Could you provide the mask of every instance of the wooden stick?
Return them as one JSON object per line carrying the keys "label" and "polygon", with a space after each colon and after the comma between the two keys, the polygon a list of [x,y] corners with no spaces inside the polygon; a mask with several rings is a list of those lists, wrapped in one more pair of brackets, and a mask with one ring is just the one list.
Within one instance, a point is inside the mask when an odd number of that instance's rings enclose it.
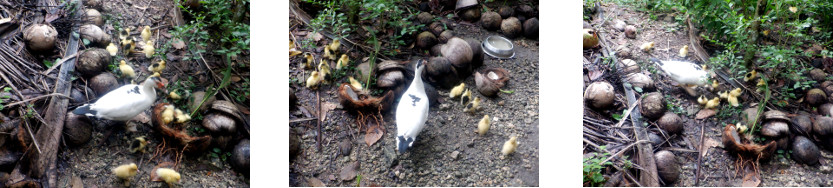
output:
{"label": "wooden stick", "polygon": [[322,121],[323,121],[321,117],[322,116],[321,111],[321,107],[320,90],[316,90],[317,102],[317,111],[318,111],[316,115],[318,120],[317,123],[317,133],[318,131],[317,138],[317,148],[320,153],[321,150],[321,139],[322,135],[321,126]]}
{"label": "wooden stick", "polygon": [[701,176],[700,172],[702,161],[703,154],[699,153],[703,151],[704,143],[704,133],[705,123],[703,122],[701,122],[701,126],[700,143],[698,147],[698,153],[697,151],[698,158],[696,166],[697,166],[695,174],[695,181],[694,186],[698,186],[700,177]]}

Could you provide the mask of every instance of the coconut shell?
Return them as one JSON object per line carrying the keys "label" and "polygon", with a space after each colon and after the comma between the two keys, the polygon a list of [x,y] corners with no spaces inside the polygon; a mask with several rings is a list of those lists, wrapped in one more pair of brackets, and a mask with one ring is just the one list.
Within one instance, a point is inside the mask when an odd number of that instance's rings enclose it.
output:
{"label": "coconut shell", "polygon": [[643,96],[640,106],[642,115],[650,120],[654,120],[658,118],[665,114],[666,110],[666,102],[663,97],[661,93],[657,92],[653,92],[647,94]]}
{"label": "coconut shell", "polygon": [[816,88],[815,88],[808,91],[806,96],[805,97],[805,101],[809,104],[813,106],[816,106],[824,103],[827,102],[827,96],[823,90]]}
{"label": "coconut shell", "polygon": [[740,155],[746,158],[754,159],[759,159],[762,161],[766,161],[772,157],[775,152],[777,148],[777,141],[770,141],[765,145],[759,145],[751,143],[747,140],[742,140],[740,136],[737,132],[735,125],[729,124],[724,127],[722,139],[725,149],[730,153]]}
{"label": "coconut shell", "polygon": [[437,44],[438,41],[434,34],[430,32],[426,31],[421,33],[417,36],[417,39],[416,46],[423,49],[427,49]]}
{"label": "coconut shell", "polygon": [[623,72],[621,73],[625,75],[642,72],[639,66],[636,62],[636,61],[629,59],[625,59],[617,62],[617,65],[616,70]]}
{"label": "coconut shell", "polygon": [[810,75],[812,79],[818,82],[822,82],[826,80],[827,76],[827,73],[826,73],[822,70],[818,68],[815,68],[810,71]]}
{"label": "coconut shell", "polygon": [[441,51],[443,44],[438,44],[431,47],[430,51],[430,55],[433,56],[441,56]]}
{"label": "coconut shell", "polygon": [[517,18],[513,17],[509,17],[509,18],[504,19],[501,24],[501,30],[504,35],[509,38],[515,38],[521,35],[522,33],[522,27],[521,23]]}
{"label": "coconut shell", "polygon": [[87,9],[86,12],[85,22],[94,24],[97,26],[102,27],[104,23],[104,21],[101,14],[98,10],[94,9]]}
{"label": "coconut shell", "polygon": [[794,140],[791,147],[792,151],[791,157],[797,162],[810,165],[815,165],[819,164],[819,159],[821,155],[819,149],[812,141],[807,138],[803,136],[797,136]]}
{"label": "coconut shell", "polygon": [[592,83],[588,85],[584,93],[584,100],[586,105],[594,108],[603,110],[609,107],[613,104],[615,98],[614,87],[606,81],[598,81]]}
{"label": "coconut shell", "polygon": [[530,18],[535,17],[537,16],[534,8],[529,5],[520,5],[515,8],[515,13],[520,16],[521,15]]}
{"label": "coconut shell", "polygon": [[90,43],[90,45],[100,47],[105,47],[109,45],[111,37],[107,34],[98,26],[91,24],[87,24],[80,27],[79,28],[79,33],[82,39],[87,39]]}
{"label": "coconut shell", "polygon": [[476,22],[481,16],[481,11],[479,7],[471,7],[473,8],[469,8],[463,11],[462,12],[460,16],[463,20],[471,22]]}
{"label": "coconut shell", "polygon": [[202,122],[202,126],[210,131],[210,132],[215,133],[226,134],[235,132],[237,127],[236,120],[232,117],[224,114],[218,113],[210,113],[204,117]]}
{"label": "coconut shell", "polygon": [[821,85],[821,89],[829,96],[831,96],[832,93],[833,95],[833,81],[823,81]]}
{"label": "coconut shell", "polygon": [[78,60],[74,69],[84,77],[88,78],[99,74],[104,71],[110,61],[110,57],[109,52],[103,49],[99,48],[91,48],[81,52]]}
{"label": "coconut shell", "polygon": [[620,32],[624,31],[624,30],[627,25],[624,21],[620,20],[616,20],[614,24],[613,28]]}
{"label": "coconut shell", "polygon": [[481,48],[481,41],[480,41],[476,39],[469,38],[464,39],[467,41],[473,53],[472,60],[470,64],[471,68],[475,69],[483,65],[484,57],[484,53]]}
{"label": "coconut shell", "polygon": [[482,95],[491,97],[496,96],[500,88],[502,88],[509,79],[510,75],[505,69],[499,68],[489,68],[484,70],[482,74],[479,72],[475,73],[475,82],[478,90]]}
{"label": "coconut shell", "polygon": [[213,104],[217,97],[213,96],[209,96],[198,109],[197,108],[205,97],[206,96],[204,91],[196,91],[198,92],[193,92],[189,98],[188,105],[189,109],[192,111],[199,110],[199,112],[204,112],[210,108],[211,104]]}
{"label": "coconut shell", "polygon": [[454,67],[446,57],[431,57],[425,66],[425,72],[424,76],[428,82],[439,84],[438,85],[443,88],[451,88],[457,85],[461,81],[457,75],[457,71]]}
{"label": "coconut shell", "polygon": [[636,37],[636,30],[635,26],[631,25],[629,25],[625,27],[625,33],[626,37],[633,39],[637,38]]}
{"label": "coconut shell", "polygon": [[377,78],[377,86],[383,88],[394,87],[404,83],[405,77],[404,79],[404,74],[400,71],[387,71],[383,73]]}
{"label": "coconut shell", "polygon": [[587,50],[588,49],[594,48],[599,45],[599,41],[598,36],[594,30],[592,29],[584,29],[582,34],[583,44],[583,49]]}
{"label": "coconut shell", "polygon": [[34,52],[50,52],[54,49],[57,38],[58,33],[55,28],[49,25],[43,24],[35,24],[25,28],[23,32],[23,38],[28,48]]}
{"label": "coconut shell", "polygon": [[815,116],[815,118],[812,129],[815,135],[822,136],[829,136],[832,132],[833,134],[833,118],[824,116]]}
{"label": "coconut shell", "polygon": [[833,117],[833,104],[829,103],[827,103],[820,105],[817,109],[817,113],[820,115],[826,116],[830,116]]}
{"label": "coconut shell", "polygon": [[633,87],[637,87],[641,88],[645,90],[649,90],[654,89],[654,84],[653,79],[646,75],[641,73],[634,73],[627,76],[626,81],[632,84]]}
{"label": "coconut shell", "polygon": [[683,125],[682,120],[679,115],[676,114],[671,112],[666,112],[657,122],[658,127],[669,134],[679,134],[683,132]]}
{"label": "coconut shell", "polygon": [[792,125],[790,131],[791,132],[801,135],[809,136],[812,133],[813,129],[813,122],[810,116],[808,115],[800,115],[793,117],[791,120]]}
{"label": "coconut shell", "polygon": [[100,74],[91,78],[89,81],[88,85],[97,95],[99,97],[106,95],[108,92],[118,88],[119,87],[118,82],[115,76],[112,74],[108,72],[104,72]]}
{"label": "coconut shell", "polygon": [[429,27],[428,26],[430,32],[435,36],[439,36],[445,29],[446,31],[444,24],[443,24],[440,22],[434,22],[430,24]]}
{"label": "coconut shell", "polygon": [[292,131],[294,130],[290,128],[289,135],[289,148],[290,160],[295,159],[296,157],[300,152],[301,146],[301,142],[299,137],[295,131]]}
{"label": "coconut shell", "polygon": [[250,173],[250,141],[247,139],[243,139],[235,146],[232,152],[231,159],[231,164],[237,172],[242,173],[248,177]]}
{"label": "coconut shell", "polygon": [[204,152],[209,147],[212,142],[212,137],[209,135],[198,137],[193,137],[189,135],[183,130],[178,130],[171,128],[163,121],[162,114],[168,103],[158,103],[153,107],[152,114],[151,118],[154,130],[159,133],[163,136],[169,139],[177,140],[177,142],[173,142],[180,146],[188,145],[184,151],[191,154],[196,154]]}
{"label": "coconut shell", "polygon": [[395,97],[392,91],[388,91],[383,96],[378,98],[368,95],[364,93],[356,93],[354,88],[348,83],[343,83],[338,90],[338,94],[339,100],[342,105],[346,110],[347,108],[350,113],[361,112],[365,113],[369,112],[373,112],[381,109],[381,110],[385,111],[390,108]]}
{"label": "coconut shell", "polygon": [[761,135],[772,138],[778,138],[780,137],[789,135],[789,126],[788,122],[782,121],[778,120],[780,121],[768,121],[764,123],[760,131]]}
{"label": "coconut shell", "polygon": [[90,119],[84,115],[79,115],[72,113],[67,113],[65,121],[65,125],[63,131],[63,137],[66,142],[68,146],[74,146],[72,147],[80,146],[84,144],[90,140],[92,133],[93,128]]}
{"label": "coconut shell", "polygon": [[427,12],[423,12],[417,15],[417,20],[422,24],[430,24],[434,17],[433,15]]}
{"label": "coconut shell", "polygon": [[676,157],[671,151],[663,150],[656,153],[654,157],[656,162],[657,172],[659,176],[663,181],[666,185],[670,185],[677,181],[681,172],[680,166],[676,159]]}
{"label": "coconut shell", "polygon": [[501,18],[505,19],[514,15],[514,9],[508,6],[502,6],[498,9],[498,13],[501,17]]}
{"label": "coconut shell", "polygon": [[452,31],[450,30],[444,30],[440,35],[438,39],[440,43],[447,43],[449,39],[453,38],[454,36]]}
{"label": "coconut shell", "polygon": [[525,21],[524,20],[523,28],[524,36],[531,39],[537,39],[538,37],[538,29],[539,23],[537,18],[532,18]]}
{"label": "coconut shell", "polygon": [[499,29],[503,19],[501,17],[498,13],[494,12],[487,12],[483,14],[482,14],[480,19],[481,23],[482,26],[486,29],[490,31],[493,31]]}
{"label": "coconut shell", "polygon": [[447,58],[450,63],[455,67],[462,68],[470,68],[470,63],[473,58],[473,53],[472,49],[466,41],[459,38],[455,37],[450,39],[446,44],[441,47],[441,51],[442,57]]}
{"label": "coconut shell", "polygon": [[664,139],[656,133],[650,132],[648,135],[649,140],[655,149],[661,146],[664,141]]}

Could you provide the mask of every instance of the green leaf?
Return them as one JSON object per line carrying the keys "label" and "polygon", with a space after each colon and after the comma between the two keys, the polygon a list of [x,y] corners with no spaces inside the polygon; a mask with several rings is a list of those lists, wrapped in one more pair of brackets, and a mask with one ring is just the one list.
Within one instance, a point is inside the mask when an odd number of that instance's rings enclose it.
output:
{"label": "green leaf", "polygon": [[512,90],[505,90],[499,89],[501,92],[511,94],[515,92]]}

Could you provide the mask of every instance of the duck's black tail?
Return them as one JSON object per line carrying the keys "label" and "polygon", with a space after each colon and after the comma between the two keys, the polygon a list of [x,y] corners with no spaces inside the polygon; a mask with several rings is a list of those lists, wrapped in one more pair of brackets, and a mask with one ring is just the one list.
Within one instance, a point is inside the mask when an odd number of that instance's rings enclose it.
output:
{"label": "duck's black tail", "polygon": [[90,104],[85,104],[83,105],[78,107],[74,110],[71,112],[78,115],[95,116],[96,112],[97,113],[95,110],[91,110],[90,108]]}

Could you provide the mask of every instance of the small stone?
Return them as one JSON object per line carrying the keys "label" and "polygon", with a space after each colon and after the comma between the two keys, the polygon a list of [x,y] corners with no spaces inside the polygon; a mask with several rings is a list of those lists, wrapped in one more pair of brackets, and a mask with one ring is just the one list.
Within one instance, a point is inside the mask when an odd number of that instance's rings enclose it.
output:
{"label": "small stone", "polygon": [[832,172],[833,172],[833,168],[832,168],[829,166],[822,166],[819,168],[820,172],[827,174],[828,174]]}
{"label": "small stone", "polygon": [[453,151],[450,156],[451,156],[452,160],[456,160],[460,153],[459,151]]}
{"label": "small stone", "polygon": [[345,156],[349,156],[352,149],[352,145],[350,141],[348,140],[342,140],[339,144],[340,150],[340,154]]}
{"label": "small stone", "polygon": [[448,103],[444,103],[440,105],[440,110],[444,110],[442,111],[450,109],[450,104]]}
{"label": "small stone", "polygon": [[498,105],[503,106],[505,105],[505,101],[500,101],[499,100]]}

